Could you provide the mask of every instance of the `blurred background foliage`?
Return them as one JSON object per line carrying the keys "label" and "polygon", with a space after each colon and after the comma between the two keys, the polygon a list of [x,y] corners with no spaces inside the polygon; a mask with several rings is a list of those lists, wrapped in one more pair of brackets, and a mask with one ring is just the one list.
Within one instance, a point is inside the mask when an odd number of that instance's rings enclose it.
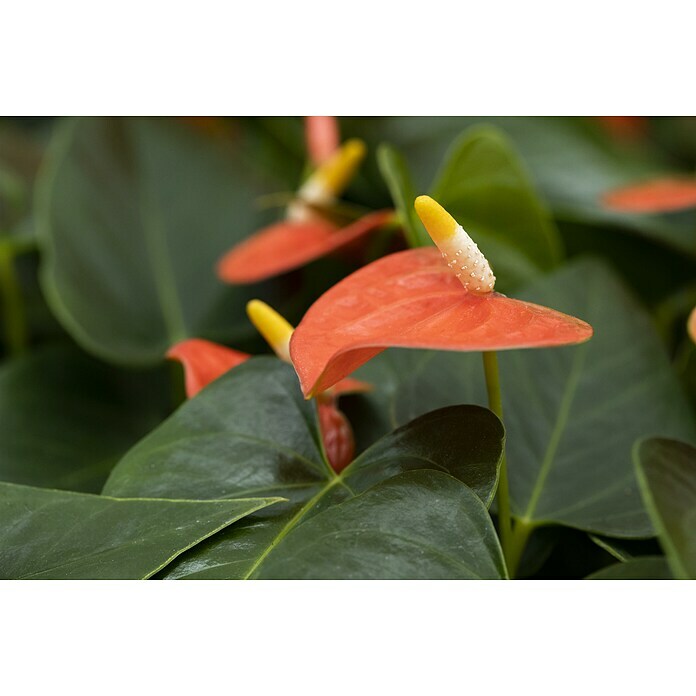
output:
{"label": "blurred background foliage", "polygon": [[[231,246],[282,215],[282,207],[307,170],[303,123],[301,117],[108,119],[0,118],[0,429],[3,442],[0,481],[98,492],[112,465],[133,444],[171,412],[181,400],[179,368],[162,360],[169,345],[188,336],[201,336],[253,353],[268,351],[244,315],[245,302],[255,296],[268,302],[295,323],[322,292],[367,260],[404,244],[397,239],[374,239],[362,258],[340,253],[263,283],[241,287],[224,286],[213,273],[216,260]],[[696,300],[696,208],[662,215],[615,212],[602,205],[602,195],[613,188],[665,175],[694,175],[696,166],[696,118],[605,118],[351,117],[339,119],[342,138],[361,137],[368,146],[368,157],[343,199],[360,210],[396,207],[407,230],[420,234],[409,205],[413,194],[432,192],[464,225],[491,259],[503,292],[523,294],[525,287],[580,256],[598,256],[627,286],[656,329],[674,373],[692,404],[696,402],[696,351],[686,335],[685,321]],[[527,575],[572,576],[575,567],[604,567],[616,554],[580,532],[564,529],[537,535],[524,561]],[[365,445],[374,436],[368,405],[358,399],[346,406]],[[559,535],[583,537],[576,546],[557,545]],[[582,549],[583,561],[563,556],[565,548]],[[644,541],[646,553],[655,552],[655,541]]]}

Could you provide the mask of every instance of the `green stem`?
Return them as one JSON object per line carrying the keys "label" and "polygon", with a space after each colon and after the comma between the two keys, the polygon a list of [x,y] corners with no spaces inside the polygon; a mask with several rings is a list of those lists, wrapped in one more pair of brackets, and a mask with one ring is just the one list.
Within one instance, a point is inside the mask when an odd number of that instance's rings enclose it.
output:
{"label": "green stem", "polygon": [[2,299],[3,317],[3,325],[6,345],[9,355],[14,357],[24,352],[28,343],[28,335],[24,310],[21,288],[14,264],[15,254],[10,245],[0,245],[0,295]]}
{"label": "green stem", "polygon": [[[510,547],[512,539],[512,527],[508,477],[505,448],[504,442],[501,460],[499,481],[497,493],[498,517],[502,550],[509,568],[510,577],[513,577],[513,572],[510,568]],[[502,422],[503,414],[497,354],[493,351],[482,353],[488,395],[489,407],[498,417]]]}
{"label": "green stem", "polygon": [[515,524],[506,559],[509,575],[512,579],[515,577],[524,551],[526,547],[529,537],[534,528],[534,526],[518,518]]}

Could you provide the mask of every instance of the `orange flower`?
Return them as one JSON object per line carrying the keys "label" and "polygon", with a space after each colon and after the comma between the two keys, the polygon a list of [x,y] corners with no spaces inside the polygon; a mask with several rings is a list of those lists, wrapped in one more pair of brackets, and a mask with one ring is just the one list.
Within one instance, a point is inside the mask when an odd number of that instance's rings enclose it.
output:
{"label": "orange flower", "polygon": [[661,178],[638,184],[619,188],[606,192],[602,199],[604,207],[621,212],[638,213],[653,213],[672,212],[696,207],[696,180],[684,178]]}
{"label": "orange flower", "polygon": [[440,249],[420,248],[389,255],[355,272],[329,290],[312,305],[292,335],[290,353],[305,395],[309,397],[326,390],[386,348],[395,347],[466,351],[492,351],[504,349],[558,346],[583,342],[591,337],[592,329],[586,322],[545,307],[509,298],[494,291],[495,278],[488,263],[469,236],[441,206],[426,195],[416,200],[416,209],[429,233]]}
{"label": "orange flower", "polygon": [[[211,382],[247,360],[253,356],[206,340],[194,338],[175,344],[167,353],[167,357],[178,360],[184,367],[187,397],[191,398]],[[327,458],[335,471],[339,472],[352,461],[355,447],[352,429],[347,419],[337,406],[338,397],[342,394],[368,391],[372,387],[368,384],[354,379],[346,379],[316,397],[320,429]],[[266,304],[258,300],[252,300],[247,307],[249,317],[280,359],[289,362],[289,343],[294,329],[285,319]]]}
{"label": "orange flower", "polygon": [[326,121],[327,117],[312,117],[307,125],[308,148],[311,160],[318,165],[298,190],[296,196],[288,206],[284,220],[262,229],[227,252],[220,260],[217,267],[218,276],[224,281],[233,284],[253,283],[290,271],[337,250],[390,222],[393,218],[393,212],[388,210],[371,213],[342,228],[331,219],[330,211],[350,181],[365,155],[365,144],[357,139],[349,140],[339,147],[337,143],[337,126]]}

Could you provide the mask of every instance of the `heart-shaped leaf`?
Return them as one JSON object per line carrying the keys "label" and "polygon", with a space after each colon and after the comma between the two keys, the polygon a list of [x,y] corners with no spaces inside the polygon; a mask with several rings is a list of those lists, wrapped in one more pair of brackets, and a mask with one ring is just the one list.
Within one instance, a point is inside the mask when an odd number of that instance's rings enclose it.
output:
{"label": "heart-shaped leaf", "polygon": [[252,283],[293,270],[352,243],[385,224],[392,218],[392,211],[386,210],[371,213],[340,229],[331,222],[319,220],[305,222],[283,221],[262,229],[233,248],[224,255],[217,266],[218,277],[229,284],[245,284]]}
{"label": "heart-shaped leaf", "polygon": [[103,365],[70,347],[57,346],[45,348],[7,363],[0,368],[0,440],[3,446],[0,461],[0,481],[97,493],[103,485],[112,467],[128,449],[162,420],[168,413],[166,374],[147,372],[130,373]]}
{"label": "heart-shaped leaf", "polygon": [[669,566],[665,558],[661,557],[642,557],[614,564],[592,574],[586,579],[593,580],[666,580],[673,579]]}
{"label": "heart-shaped leaf", "polygon": [[0,578],[5,579],[145,579],[159,571],[184,551],[243,517],[278,501],[272,498],[212,501],[123,499],[42,489],[0,482]]}
{"label": "heart-shaped leaf", "polygon": [[[493,126],[504,132],[518,151],[544,201],[548,204],[557,220],[602,226],[606,229],[617,226],[696,256],[696,214],[690,210],[683,216],[649,215],[621,212],[609,209],[603,203],[603,195],[611,189],[632,184],[635,180],[662,175],[670,166],[661,153],[643,146],[640,151],[632,152],[611,146],[592,123],[583,118],[533,117],[416,117],[367,118],[342,118],[342,130],[346,136],[362,138],[371,150],[383,142],[389,142],[404,154],[414,175],[416,186],[425,192],[447,149],[463,130],[472,126]],[[374,194],[374,205],[381,205],[380,200]],[[370,189],[377,190],[374,182]]]}
{"label": "heart-shaped leaf", "polygon": [[215,498],[278,495],[291,501],[248,519],[181,560],[169,575],[174,577],[244,578],[261,576],[267,560],[276,555],[276,546],[290,531],[318,512],[325,510],[393,476],[416,469],[435,468],[446,472],[469,486],[488,504],[494,492],[504,433],[496,416],[481,407],[457,406],[427,414],[384,437],[336,476],[323,455],[315,404],[303,400],[293,368],[273,358],[253,358],[215,381],[197,396],[183,405],[172,417],[128,453],[112,473],[104,493],[121,497]]}
{"label": "heart-shaped leaf", "polygon": [[269,219],[254,212],[253,200],[260,189],[254,171],[244,163],[236,143],[222,141],[175,122],[156,119],[87,118],[60,123],[38,181],[37,226],[45,248],[42,281],[50,306],[73,337],[87,349],[115,362],[145,363],[158,361],[170,346],[188,337],[222,335],[232,340],[248,329],[243,305],[250,297],[246,292],[225,287],[213,276],[216,261],[225,250]]}
{"label": "heart-shaped leaf", "polygon": [[585,341],[592,336],[592,328],[584,322],[548,308],[508,298],[498,293],[479,295],[467,292],[435,248],[421,248],[390,255],[364,267],[333,287],[313,304],[295,331],[291,340],[291,355],[305,394],[315,394],[328,388],[389,346],[461,351],[484,351],[561,345]]}
{"label": "heart-shaped leaf", "polygon": [[562,257],[561,241],[548,212],[543,207],[520,160],[511,143],[502,131],[489,126],[474,128],[464,133],[455,143],[445,158],[445,162],[430,194],[452,215],[477,242],[483,253],[496,270],[497,275],[510,286],[535,277],[539,271],[552,269]]}
{"label": "heart-shaped leaf", "polygon": [[[189,398],[226,372],[248,360],[251,356],[217,344],[199,339],[189,339],[173,346],[166,355],[182,362],[185,375],[186,393]],[[329,393],[322,395],[318,405],[318,411],[321,435],[325,453],[334,471],[340,472],[354,459],[354,436],[349,422],[337,407],[335,401],[340,394],[364,392],[372,386],[351,378],[340,381]],[[273,345],[275,341],[269,334],[269,342]]]}
{"label": "heart-shaped leaf", "polygon": [[365,492],[313,517],[283,538],[256,577],[271,579],[497,579],[507,576],[497,535],[485,505],[466,485],[442,472],[421,470],[401,474],[376,485]]}
{"label": "heart-shaped leaf", "polygon": [[[646,537],[654,533],[641,500],[629,454],[634,441],[648,433],[696,441],[692,415],[649,316],[608,269],[598,262],[583,260],[572,264],[519,293],[526,300],[551,305],[589,320],[595,332],[591,341],[577,347],[505,352],[499,356],[507,438],[508,466],[514,513],[532,525],[559,523],[611,536]],[[488,403],[479,355],[417,351],[389,351],[366,364],[356,375],[374,384],[371,393],[344,400],[342,407],[353,424],[359,449],[376,437],[422,413],[454,403]]]}
{"label": "heart-shaped leaf", "polygon": [[682,579],[696,579],[696,448],[683,442],[661,438],[654,438],[640,441],[634,451],[636,470],[645,502],[675,577]]}
{"label": "heart-shaped leaf", "polygon": [[[543,207],[512,145],[502,131],[489,126],[470,129],[458,139],[448,153],[431,193],[458,221],[477,242],[486,257],[490,260],[505,288],[514,286],[537,275],[539,271],[553,268],[562,256],[561,241],[548,212]],[[431,245],[430,238],[413,212],[414,191],[404,158],[393,148],[381,146],[378,154],[380,167],[402,221],[410,246]]]}

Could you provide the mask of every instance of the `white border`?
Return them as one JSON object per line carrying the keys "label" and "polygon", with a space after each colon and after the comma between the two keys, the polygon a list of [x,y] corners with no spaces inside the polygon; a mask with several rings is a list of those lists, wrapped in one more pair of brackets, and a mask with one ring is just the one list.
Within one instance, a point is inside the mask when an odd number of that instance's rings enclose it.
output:
{"label": "white border", "polygon": [[187,582],[7,582],[0,584],[0,653],[3,657],[3,692],[14,695],[39,693],[102,694],[260,694],[347,695],[534,694],[538,696],[600,695],[607,693],[658,694],[685,693],[692,680],[693,634],[696,583],[671,581],[639,582],[528,581],[508,582]]}
{"label": "white border", "polygon": [[585,0],[581,2],[491,0],[487,2],[352,0],[343,4],[316,0],[237,2],[230,0],[124,0],[120,2],[17,0],[2,7],[0,110],[7,115],[88,114],[340,114],[489,115],[696,114],[696,92],[693,88],[693,4],[684,0],[639,3],[625,0]]}
{"label": "white border", "polygon": [[[537,2],[388,2],[353,0],[349,3],[305,2],[138,1],[102,2],[66,0],[62,2],[13,2],[2,12],[0,111],[6,114],[306,114],[696,114],[696,91],[693,84],[693,23],[688,2],[635,3],[588,0],[582,3]],[[4,692],[11,694],[269,693],[336,694],[520,694],[682,693],[691,682],[695,583],[664,582],[366,583],[25,583],[0,584],[0,636]]]}

